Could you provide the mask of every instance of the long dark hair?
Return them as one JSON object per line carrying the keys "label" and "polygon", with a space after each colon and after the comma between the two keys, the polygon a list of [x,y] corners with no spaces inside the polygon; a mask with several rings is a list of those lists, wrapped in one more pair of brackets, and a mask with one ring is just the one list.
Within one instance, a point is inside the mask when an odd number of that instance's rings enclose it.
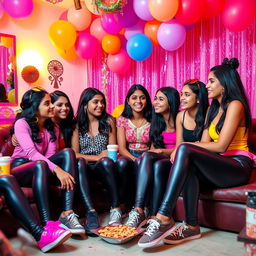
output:
{"label": "long dark hair", "polygon": [[61,119],[59,125],[61,132],[62,132],[65,144],[65,147],[71,147],[71,141],[73,132],[75,128],[75,123],[76,123],[74,119],[74,111],[69,98],[64,92],[57,90],[53,91],[55,92],[50,93],[52,103],[56,102],[59,98],[60,97],[64,97],[66,98],[70,109],[68,114],[66,118],[65,119]]}
{"label": "long dark hair", "polygon": [[238,100],[243,104],[245,113],[245,122],[246,130],[248,130],[251,124],[251,114],[250,109],[245,91],[239,74],[236,69],[239,67],[239,62],[237,58],[233,58],[229,60],[225,57],[221,65],[215,66],[209,71],[212,71],[224,89],[223,96],[220,104],[217,99],[213,99],[210,107],[205,127],[208,128],[214,118],[217,114],[220,107],[221,106],[224,111],[221,117],[216,126],[216,130],[219,134],[223,126],[226,115],[226,113],[229,103],[234,100]]}
{"label": "long dark hair", "polygon": [[122,113],[122,116],[127,118],[131,118],[133,117],[133,113],[131,108],[129,104],[128,103],[130,97],[134,92],[138,90],[142,91],[146,98],[147,103],[144,110],[143,109],[144,116],[148,122],[151,122],[152,112],[152,105],[149,93],[148,92],[145,87],[139,84],[133,84],[128,91],[125,99],[124,110]]}
{"label": "long dark hair", "polygon": [[[38,119],[37,114],[39,106],[42,100],[48,93],[48,92],[40,88],[35,87],[25,92],[25,93],[22,98],[20,105],[22,111],[16,115],[16,120],[21,119],[19,118],[24,118],[28,124],[31,130],[31,136],[33,141],[37,143],[41,143],[42,139],[38,137],[39,132]],[[50,134],[51,136],[51,141],[55,141],[56,140],[56,136],[54,130],[54,124],[50,118],[45,120],[44,126]]]}
{"label": "long dark hair", "polygon": [[[154,109],[152,115],[152,120],[150,130],[150,139],[155,148],[164,148],[164,145],[162,133],[166,128],[166,124],[164,119],[162,115],[160,114],[155,113]],[[179,106],[180,102],[179,95],[178,91],[175,88],[171,87],[164,87],[157,90],[156,95],[159,91],[161,92],[166,96],[168,101],[169,106],[169,110],[170,116],[172,117],[175,127],[175,122],[177,114],[179,110]]]}
{"label": "long dark hair", "polygon": [[184,83],[184,86],[187,85],[191,91],[195,94],[197,99],[199,103],[198,105],[198,109],[196,114],[195,119],[196,126],[193,132],[196,138],[201,138],[204,128],[206,114],[209,106],[208,97],[208,93],[206,87],[206,85],[202,82],[196,79],[192,79]]}
{"label": "long dark hair", "polygon": [[79,132],[83,133],[83,132],[87,133],[89,130],[89,122],[88,115],[85,110],[85,106],[87,106],[89,101],[95,96],[100,94],[103,98],[103,100],[105,107],[101,115],[102,116],[97,117],[99,122],[99,133],[106,134],[107,134],[112,131],[111,126],[108,119],[112,118],[106,111],[106,101],[105,96],[102,92],[95,88],[86,88],[82,93],[80,97],[76,118],[78,126]]}

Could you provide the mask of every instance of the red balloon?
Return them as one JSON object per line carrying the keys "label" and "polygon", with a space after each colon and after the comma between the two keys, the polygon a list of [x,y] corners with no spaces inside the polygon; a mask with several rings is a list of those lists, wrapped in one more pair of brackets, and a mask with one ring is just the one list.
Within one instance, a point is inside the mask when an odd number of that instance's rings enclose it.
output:
{"label": "red balloon", "polygon": [[205,0],[180,0],[178,10],[175,16],[175,17],[180,23],[185,24],[192,24],[196,22],[202,17],[204,9],[205,4]]}
{"label": "red balloon", "polygon": [[231,31],[236,32],[238,32],[244,30],[249,27],[252,23],[255,17],[255,13],[256,3],[252,0],[229,0],[226,5],[223,12],[222,19],[224,26]]}
{"label": "red balloon", "polygon": [[203,14],[203,18],[207,19],[218,15],[221,14],[224,8],[226,1],[227,0],[205,0],[205,6]]}

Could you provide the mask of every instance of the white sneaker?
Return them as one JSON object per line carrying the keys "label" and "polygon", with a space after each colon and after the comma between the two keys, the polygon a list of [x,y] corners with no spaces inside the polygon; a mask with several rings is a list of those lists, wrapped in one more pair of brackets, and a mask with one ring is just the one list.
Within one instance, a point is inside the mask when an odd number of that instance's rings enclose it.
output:
{"label": "white sneaker", "polygon": [[109,223],[107,224],[112,225],[120,225],[121,223],[122,213],[120,209],[116,208],[115,209],[111,209],[110,212],[110,216]]}

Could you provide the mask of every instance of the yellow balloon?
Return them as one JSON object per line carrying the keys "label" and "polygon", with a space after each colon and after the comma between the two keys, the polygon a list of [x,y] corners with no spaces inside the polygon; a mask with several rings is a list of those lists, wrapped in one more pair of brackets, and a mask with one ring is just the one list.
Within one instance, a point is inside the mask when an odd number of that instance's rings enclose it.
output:
{"label": "yellow balloon", "polygon": [[112,116],[115,118],[121,117],[120,116],[122,113],[124,109],[124,104],[122,104],[117,106],[116,106],[112,112]]}
{"label": "yellow balloon", "polygon": [[11,103],[15,103],[15,89],[13,89],[9,91],[7,95],[8,101]]}
{"label": "yellow balloon", "polygon": [[65,50],[69,49],[73,47],[75,43],[77,35],[75,28],[70,22],[63,20],[60,20],[53,22],[49,29],[49,37],[53,44],[57,47],[61,49],[65,49]]}
{"label": "yellow balloon", "polygon": [[5,36],[3,36],[2,35],[1,40],[2,45],[8,48],[12,47],[13,45],[13,39],[9,37]]}
{"label": "yellow balloon", "polygon": [[57,48],[57,50],[60,56],[65,59],[69,61],[75,60],[78,56],[76,52],[74,47],[71,48],[67,50],[65,50]]}

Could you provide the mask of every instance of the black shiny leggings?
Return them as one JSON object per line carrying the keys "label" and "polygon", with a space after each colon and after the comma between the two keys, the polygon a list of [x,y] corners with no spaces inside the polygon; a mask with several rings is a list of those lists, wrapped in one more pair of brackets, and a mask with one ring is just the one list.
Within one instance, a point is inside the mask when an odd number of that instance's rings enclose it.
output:
{"label": "black shiny leggings", "polygon": [[[169,156],[164,154],[159,154],[152,152],[146,152],[142,157],[139,164],[137,178],[136,192],[135,203],[134,207],[144,208],[145,204],[146,195],[149,194],[150,196],[150,214],[155,215],[161,202],[162,198],[164,194],[165,188],[167,182],[167,178],[169,174],[171,164]],[[154,184],[151,186],[149,185]]]}
{"label": "black shiny leggings", "polygon": [[[51,219],[50,214],[49,202],[49,198],[50,184],[59,185],[60,183],[58,179],[55,174],[50,171],[46,162],[44,161],[36,161],[30,162],[26,159],[22,158],[18,158],[13,160],[11,167],[11,172],[16,178],[18,182],[21,187],[32,187],[35,199],[38,209],[41,221],[44,226],[47,221]],[[75,178],[76,170],[76,159],[74,151],[71,149],[65,149],[48,158],[51,161],[73,176]],[[74,190],[69,191],[65,190],[62,190],[62,211],[72,210],[73,206]]]}
{"label": "black shiny leggings", "polygon": [[43,228],[39,225],[25,196],[23,192],[19,186],[14,176],[10,175],[2,175],[4,176],[0,176],[0,195],[4,195],[6,203],[10,211],[33,236],[37,242],[38,240],[39,242],[42,232],[43,234]]}
{"label": "black shiny leggings", "polygon": [[88,165],[88,172],[91,177],[95,177],[99,179],[105,186],[110,197],[112,209],[120,206],[120,202],[118,189],[117,182],[117,169],[116,165],[114,161],[107,157],[104,157],[95,163],[96,162],[90,162]]}
{"label": "black shiny leggings", "polygon": [[196,226],[198,223],[197,212],[200,187],[200,183],[209,188],[224,188],[242,185],[247,183],[250,177],[252,168],[252,161],[250,158],[243,156],[223,156],[209,151],[195,145],[187,144],[181,144],[177,150],[175,160],[171,169],[171,172],[168,179],[167,188],[162,203],[158,212],[159,213],[166,216],[171,216],[181,191],[183,190],[184,204],[186,215],[186,222],[191,225]]}

